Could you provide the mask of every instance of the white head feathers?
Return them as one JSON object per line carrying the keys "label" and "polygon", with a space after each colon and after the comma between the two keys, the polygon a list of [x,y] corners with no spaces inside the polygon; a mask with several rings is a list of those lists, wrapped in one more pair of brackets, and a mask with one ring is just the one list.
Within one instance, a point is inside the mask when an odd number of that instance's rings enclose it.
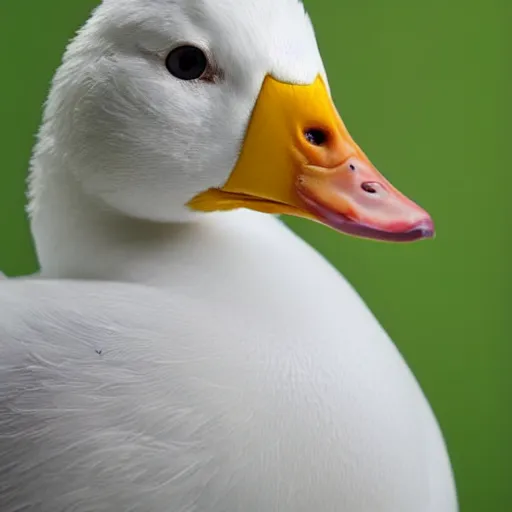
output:
{"label": "white head feathers", "polygon": [[[38,215],[44,216],[44,203],[53,205],[72,189],[75,196],[82,193],[99,200],[99,204],[128,216],[158,221],[186,220],[190,214],[184,204],[198,192],[225,182],[236,162],[251,112],[266,73],[289,83],[309,83],[324,71],[311,24],[299,0],[105,0],[68,48],[62,65],[55,77],[33,161],[31,183],[31,209],[37,239]],[[221,77],[213,83],[180,81],[170,75],[165,66],[165,58],[172,49],[185,43],[203,48]],[[71,203],[77,206],[78,197],[74,197]]]}

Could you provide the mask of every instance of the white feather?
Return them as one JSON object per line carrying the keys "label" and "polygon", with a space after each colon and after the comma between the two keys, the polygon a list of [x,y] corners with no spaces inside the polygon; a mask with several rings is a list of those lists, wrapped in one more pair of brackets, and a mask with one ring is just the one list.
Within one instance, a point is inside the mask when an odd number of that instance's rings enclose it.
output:
{"label": "white feather", "polygon": [[[457,504],[450,464],[438,424],[414,377],[382,328],[347,282],[318,254],[273,217],[246,211],[193,216],[184,205],[196,192],[224,183],[236,162],[252,108],[266,73],[291,83],[307,83],[324,70],[309,19],[297,0],[105,0],[69,47],[52,86],[32,164],[29,210],[43,277],[0,281],[0,509],[4,512],[35,511],[242,512],[455,512]],[[166,52],[182,41],[203,46],[222,71],[223,78],[215,83],[183,84],[168,75],[163,64]],[[94,278],[94,282],[67,281],[62,278]]]}

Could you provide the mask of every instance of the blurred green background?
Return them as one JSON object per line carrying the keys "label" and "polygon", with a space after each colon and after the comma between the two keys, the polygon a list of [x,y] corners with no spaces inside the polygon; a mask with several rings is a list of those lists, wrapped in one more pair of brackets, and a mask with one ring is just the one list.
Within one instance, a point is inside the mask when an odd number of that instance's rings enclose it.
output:
{"label": "blurred green background", "polygon": [[[352,281],[394,339],[420,381],[443,427],[454,467],[462,512],[512,512],[511,426],[512,386],[510,335],[506,325],[512,300],[510,271],[512,219],[508,188],[512,186],[512,171],[506,148],[510,133],[508,92],[512,83],[507,73],[510,49],[507,32],[512,12],[511,2],[496,0],[433,0],[415,3],[396,0],[311,0],[306,3],[315,24],[336,101],[353,136],[391,181],[429,210],[437,223],[438,235],[435,241],[396,246],[347,238],[313,223],[290,219],[289,224],[327,256]],[[12,276],[33,271],[36,267],[24,210],[24,194],[27,165],[48,86],[66,43],[97,2],[93,0],[47,0],[39,2],[2,2],[0,9],[0,41],[3,48],[0,87],[1,170],[0,175],[0,269]]]}

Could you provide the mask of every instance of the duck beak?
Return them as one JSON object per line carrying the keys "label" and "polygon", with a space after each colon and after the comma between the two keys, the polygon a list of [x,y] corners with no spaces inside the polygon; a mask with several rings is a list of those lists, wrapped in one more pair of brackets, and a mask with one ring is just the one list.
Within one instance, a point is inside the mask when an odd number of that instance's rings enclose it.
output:
{"label": "duck beak", "polygon": [[320,75],[312,85],[297,85],[282,83],[267,75],[255,106],[238,162],[224,186],[200,193],[189,202],[189,208],[200,211],[213,211],[246,208],[273,214],[287,214],[311,219],[351,235],[378,240],[393,241],[413,241],[434,236],[434,224],[428,213],[393,187],[378,171],[352,139],[334,106],[326,86]]}

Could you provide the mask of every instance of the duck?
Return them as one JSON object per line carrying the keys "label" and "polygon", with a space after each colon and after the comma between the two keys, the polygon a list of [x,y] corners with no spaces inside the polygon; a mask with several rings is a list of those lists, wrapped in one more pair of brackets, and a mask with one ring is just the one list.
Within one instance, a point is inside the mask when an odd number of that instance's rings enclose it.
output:
{"label": "duck", "polygon": [[68,46],[52,82],[30,167],[28,215],[41,271],[36,275],[0,281],[0,507],[2,511],[276,512],[456,512],[458,505],[453,472],[441,428],[416,378],[382,326],[350,283],[320,254],[285,225],[280,215],[300,216],[352,236],[391,242],[409,242],[432,238],[435,226],[429,214],[386,180],[352,138],[334,104],[312,22],[300,0],[103,0]]}

